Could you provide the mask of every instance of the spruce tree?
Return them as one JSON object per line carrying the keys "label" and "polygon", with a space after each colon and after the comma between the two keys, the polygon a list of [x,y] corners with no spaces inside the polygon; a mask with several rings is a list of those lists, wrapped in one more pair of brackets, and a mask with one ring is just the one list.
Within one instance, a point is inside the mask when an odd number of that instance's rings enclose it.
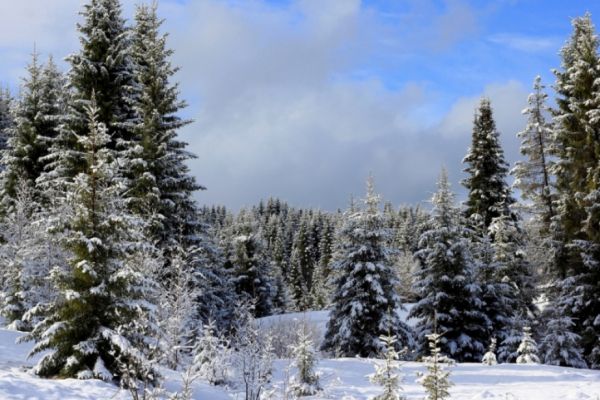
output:
{"label": "spruce tree", "polygon": [[497,341],[496,338],[492,338],[491,341],[490,345],[487,352],[484,355],[482,359],[482,363],[489,366],[497,364],[497,360],[495,352],[496,350],[496,345]]}
{"label": "spruce tree", "polygon": [[241,210],[236,221],[226,234],[225,243],[229,249],[225,251],[227,260],[225,268],[230,269],[231,283],[236,293],[242,301],[251,301],[254,305],[254,317],[260,317],[268,315],[272,312],[272,301],[274,292],[269,271],[269,264],[265,254],[265,246],[261,231],[257,228],[257,224],[252,215],[245,210]]}
{"label": "spruce tree", "polygon": [[[9,137],[9,130],[12,126],[13,122],[13,117],[11,113],[11,108],[12,98],[8,89],[0,88],[0,152],[4,152],[7,148],[8,141]],[[0,167],[0,171],[5,168],[3,161]]]}
{"label": "spruce tree", "polygon": [[[136,142],[135,129],[139,122],[134,107],[134,101],[136,97],[134,74],[134,65],[130,56],[131,44],[129,31],[122,16],[122,8],[119,0],[91,0],[84,5],[82,13],[83,22],[77,25],[80,35],[81,51],[66,58],[71,67],[67,76],[68,90],[67,108],[64,115],[65,121],[61,126],[48,158],[49,164],[40,182],[47,187],[61,187],[87,168],[86,152],[78,137],[89,134],[87,111],[93,94],[96,98],[97,122],[105,125],[110,134],[108,148],[121,152],[122,163],[133,161],[130,152]],[[128,162],[127,170],[133,168]]]}
{"label": "spruce tree", "polygon": [[569,317],[555,317],[549,321],[540,344],[540,352],[541,358],[544,364],[561,366],[579,368],[587,368],[587,365],[582,356],[582,351],[578,344],[581,338],[576,334],[572,332],[574,324]]}
{"label": "spruce tree", "polygon": [[334,273],[332,307],[322,350],[330,351],[343,356],[376,356],[383,349],[379,337],[387,333],[398,336],[399,341],[398,345],[403,347],[411,344],[409,328],[399,319],[396,311],[403,307],[394,289],[396,285],[396,277],[385,245],[389,232],[383,225],[382,215],[379,209],[379,197],[374,190],[372,178],[367,182],[367,194],[363,208],[348,213],[339,233],[339,242],[336,247],[333,265]]}
{"label": "spruce tree", "polygon": [[381,336],[380,339],[385,350],[382,353],[383,357],[385,361],[381,364],[375,364],[376,372],[372,375],[369,378],[371,382],[378,384],[383,387],[383,392],[372,399],[375,400],[403,400],[407,399],[402,394],[402,389],[400,386],[401,379],[399,375],[399,368],[397,365],[400,355],[396,348],[396,338],[392,336]]}
{"label": "spruce tree", "polygon": [[443,354],[440,345],[440,341],[441,335],[435,333],[427,334],[427,338],[429,345],[429,352],[431,355],[423,358],[423,362],[426,362],[427,373],[422,375],[419,381],[425,389],[426,393],[425,400],[444,400],[450,397],[449,389],[453,384],[450,380],[450,372],[447,367],[453,365],[453,360]]}
{"label": "spruce tree", "polygon": [[468,197],[465,203],[465,215],[475,221],[480,220],[484,229],[488,228],[493,218],[509,214],[509,207],[514,201],[511,196],[509,187],[506,182],[506,175],[508,171],[508,165],[504,158],[504,153],[499,140],[499,133],[496,128],[491,105],[489,99],[483,98],[480,103],[474,119],[471,147],[462,162],[467,165],[465,171],[469,176],[461,182],[468,189]]}
{"label": "spruce tree", "polygon": [[[131,158],[135,160],[130,171],[130,209],[144,218],[154,218],[152,236],[163,249],[179,245],[186,246],[199,244],[198,220],[196,214],[197,208],[192,196],[195,191],[203,189],[191,175],[186,162],[196,157],[185,149],[187,144],[177,138],[177,130],[192,122],[181,118],[177,115],[187,104],[179,98],[179,89],[177,84],[172,82],[178,68],[173,66],[170,61],[174,51],[167,48],[167,35],[161,34],[160,29],[163,22],[157,15],[157,4],[137,6],[131,48],[137,93],[134,104],[134,108],[139,118],[135,130],[136,136],[139,146],[131,150]],[[184,242],[180,244],[175,243],[178,237]]]}
{"label": "spruce tree", "polygon": [[424,340],[437,329],[445,333],[439,341],[442,351],[458,361],[479,362],[485,350],[484,343],[491,323],[483,312],[483,302],[479,297],[482,290],[475,281],[474,264],[468,241],[469,232],[464,226],[459,212],[454,204],[454,196],[450,189],[445,170],[442,170],[438,184],[438,191],[433,197],[433,207],[431,221],[432,228],[421,235],[420,242],[421,249],[416,254],[420,263],[415,284],[415,290],[419,300],[411,310],[409,316],[417,318],[417,335],[421,338],[420,347],[421,354],[426,354],[429,345]]}
{"label": "spruce tree", "polygon": [[[4,162],[6,169],[3,174],[3,200],[6,207],[15,197],[20,180],[33,188],[37,180],[45,169],[47,161],[48,151],[57,132],[61,115],[64,111],[61,98],[62,78],[51,58],[46,66],[40,65],[38,53],[34,51],[31,62],[27,69],[28,77],[24,79],[21,92],[21,97],[15,106],[14,117],[14,125],[8,143],[8,148],[4,155]],[[34,198],[40,202],[42,195],[36,194]]]}
{"label": "spruce tree", "polygon": [[123,184],[115,160],[114,151],[109,148],[110,136],[104,124],[99,121],[99,110],[93,97],[88,108],[88,125],[86,134],[78,137],[79,145],[84,153],[85,168],[69,183],[65,201],[73,207],[67,219],[68,233],[63,242],[70,255],[68,268],[52,270],[52,278],[61,295],[48,308],[44,318],[25,339],[37,340],[31,354],[51,350],[41,358],[35,369],[36,373],[43,376],[113,379],[119,377],[125,369],[134,372],[136,378],[153,379],[153,372],[146,362],[143,352],[154,324],[147,299],[153,297],[147,292],[153,288],[153,282],[140,270],[139,261],[132,252],[140,241],[133,233],[140,222],[125,212],[122,197]]}
{"label": "spruce tree", "polygon": [[540,363],[539,357],[537,355],[537,344],[533,338],[532,339],[531,328],[527,326],[523,328],[523,337],[520,345],[518,349],[519,356],[517,357],[516,362],[519,364],[536,364]]}
{"label": "spruce tree", "polygon": [[515,178],[514,187],[520,190],[522,199],[527,202],[525,207],[528,212],[534,214],[542,232],[547,235],[550,231],[550,224],[556,213],[555,204],[554,180],[552,171],[554,164],[552,153],[555,149],[552,123],[546,120],[550,110],[546,103],[548,95],[544,91],[545,87],[541,81],[541,76],[536,76],[533,87],[534,91],[528,98],[528,107],[522,112],[529,117],[525,129],[517,134],[521,141],[520,152],[527,159],[516,162],[515,166],[510,172]]}
{"label": "spruce tree", "polygon": [[581,337],[581,346],[588,363],[593,367],[600,367],[600,326],[597,322],[600,318],[600,230],[598,223],[600,216],[599,200],[600,174],[598,164],[600,157],[600,131],[598,123],[600,114],[600,59],[598,53],[598,39],[590,15],[586,13],[584,17],[573,19],[573,34],[561,52],[562,62],[561,70],[556,71],[557,108],[554,112],[557,161],[554,170],[556,174],[556,185],[558,193],[557,214],[553,228],[554,253],[553,268],[554,283],[550,288],[553,304],[558,316],[571,318],[574,323],[573,332]]}
{"label": "spruce tree", "polygon": [[309,335],[306,330],[306,324],[303,324],[303,330],[299,333],[296,344],[292,348],[292,352],[294,359],[294,365],[297,371],[297,375],[291,384],[291,391],[298,397],[309,396],[313,396],[321,389],[319,383],[319,377],[315,371],[317,360],[317,355]]}
{"label": "spruce tree", "polygon": [[310,306],[310,294],[313,276],[313,268],[314,270],[313,260],[311,256],[312,246],[310,238],[310,221],[307,214],[304,214],[301,220],[295,235],[290,260],[290,291],[295,304],[296,311],[306,311]]}

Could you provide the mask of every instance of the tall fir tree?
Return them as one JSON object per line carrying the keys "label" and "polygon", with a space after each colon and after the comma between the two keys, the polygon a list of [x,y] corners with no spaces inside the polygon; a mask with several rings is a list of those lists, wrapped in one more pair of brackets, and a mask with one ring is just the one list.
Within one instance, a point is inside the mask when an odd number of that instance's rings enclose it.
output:
{"label": "tall fir tree", "polygon": [[[134,108],[139,118],[135,131],[139,146],[132,150],[131,158],[137,161],[132,165],[131,178],[131,201],[129,205],[132,211],[145,218],[154,217],[152,233],[160,248],[167,248],[179,245],[186,247],[199,244],[197,209],[193,196],[194,191],[203,189],[191,175],[186,162],[196,157],[185,149],[187,145],[178,138],[177,131],[191,122],[180,118],[177,113],[185,107],[186,103],[179,99],[179,89],[177,84],[172,82],[178,68],[173,66],[170,61],[173,51],[167,47],[167,35],[159,33],[163,21],[157,17],[157,4],[143,5],[137,6],[135,17],[135,26],[133,30],[131,51],[134,64],[134,76],[138,93],[135,99]],[[177,239],[184,241],[180,244],[174,243]]]}
{"label": "tall fir tree", "polygon": [[341,228],[333,264],[335,278],[332,283],[334,287],[331,312],[322,349],[344,356],[377,356],[383,349],[379,336],[389,334],[398,336],[398,347],[411,346],[411,330],[398,318],[397,311],[403,307],[395,291],[397,281],[385,243],[391,232],[384,228],[382,215],[379,209],[379,197],[375,192],[372,178],[368,179],[367,192],[363,209],[356,209],[348,213]]}
{"label": "tall fir tree", "polygon": [[461,182],[468,190],[468,197],[465,203],[465,215],[474,220],[473,224],[487,229],[493,218],[510,214],[509,207],[515,201],[511,196],[510,190],[506,182],[506,175],[508,171],[508,165],[504,158],[504,153],[499,140],[499,133],[496,128],[490,100],[483,97],[474,118],[471,147],[462,162],[467,165],[465,171],[469,176]]}
{"label": "tall fir tree", "polygon": [[574,324],[573,331],[581,337],[580,343],[588,363],[595,368],[600,368],[600,251],[600,208],[598,204],[600,197],[600,110],[600,59],[598,53],[598,39],[590,14],[573,20],[573,34],[561,51],[562,61],[561,69],[556,72],[557,108],[554,112],[557,162],[554,169],[558,194],[557,213],[553,226],[555,248],[554,265],[555,284],[551,287],[556,317],[569,317]]}
{"label": "tall fir tree", "polygon": [[551,222],[556,213],[555,206],[556,194],[554,188],[554,178],[552,173],[554,162],[552,152],[556,150],[554,143],[553,127],[551,122],[546,119],[550,113],[550,109],[546,103],[548,96],[545,92],[545,87],[541,81],[541,77],[537,76],[534,81],[533,90],[528,99],[528,107],[523,110],[523,114],[527,115],[528,120],[525,129],[517,134],[521,141],[520,152],[526,159],[517,162],[511,172],[515,179],[513,186],[520,191],[522,199],[527,202],[525,206],[527,212],[532,213],[540,225],[541,232],[548,236]]}
{"label": "tall fir tree", "polygon": [[444,353],[459,361],[467,361],[476,362],[480,361],[485,349],[490,321],[483,312],[484,302],[480,299],[481,289],[475,281],[474,263],[468,241],[469,232],[464,226],[459,212],[454,203],[454,196],[450,189],[446,171],[442,170],[438,184],[438,191],[433,197],[433,208],[431,220],[432,228],[421,235],[420,248],[416,255],[420,263],[415,284],[415,291],[419,299],[410,312],[409,316],[418,318],[417,334],[420,339],[420,353],[425,355],[429,346],[426,340],[428,335],[435,334],[436,328],[444,334],[439,343]]}
{"label": "tall fir tree", "polygon": [[140,270],[139,261],[132,252],[140,241],[134,234],[141,223],[125,211],[122,198],[124,186],[117,169],[116,158],[109,146],[111,139],[104,124],[99,122],[98,109],[93,97],[88,108],[88,126],[86,134],[78,137],[86,166],[69,184],[65,200],[72,208],[67,220],[69,234],[65,236],[64,247],[70,251],[69,268],[53,270],[52,277],[61,296],[46,310],[46,316],[25,339],[37,340],[31,354],[49,350],[40,360],[35,370],[40,376],[57,376],[85,378],[118,379],[125,368],[141,379],[152,379],[153,372],[146,362],[143,350],[148,342],[149,329],[155,324],[145,319],[151,316],[148,299],[154,283]]}
{"label": "tall fir tree", "polygon": [[[7,148],[7,144],[9,136],[9,130],[12,126],[13,122],[13,117],[11,113],[11,108],[12,98],[8,89],[0,88],[0,152],[2,152]],[[0,164],[0,169],[4,169],[4,164]]]}
{"label": "tall fir tree", "polygon": [[[57,137],[51,149],[51,153],[48,157],[49,164],[45,173],[39,182],[46,187],[63,187],[79,173],[87,168],[86,153],[78,138],[89,133],[87,111],[92,95],[96,96],[98,122],[104,124],[110,133],[108,148],[122,151],[122,163],[133,160],[130,152],[137,140],[135,130],[139,122],[134,106],[137,95],[135,87],[134,66],[130,55],[131,49],[130,33],[122,16],[122,8],[119,0],[91,0],[84,5],[82,13],[83,22],[77,25],[80,35],[81,51],[66,58],[71,67],[67,75],[68,87],[67,109]],[[127,171],[132,168],[131,163],[127,162]]]}
{"label": "tall fir tree", "polygon": [[[61,92],[64,82],[51,57],[46,66],[40,65],[38,53],[34,50],[32,60],[27,69],[28,77],[24,79],[21,92],[21,96],[15,107],[14,127],[11,133],[7,148],[3,157],[6,168],[2,175],[3,187],[3,201],[7,207],[15,199],[20,180],[24,181],[33,188],[46,166],[48,151],[57,134],[61,116],[64,111]],[[35,196],[35,200],[41,201],[41,192]]]}

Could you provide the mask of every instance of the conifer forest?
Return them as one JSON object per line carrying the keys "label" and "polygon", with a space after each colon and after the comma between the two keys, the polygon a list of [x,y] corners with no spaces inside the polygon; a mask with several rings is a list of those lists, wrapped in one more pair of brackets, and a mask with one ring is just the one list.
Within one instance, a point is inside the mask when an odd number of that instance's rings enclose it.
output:
{"label": "conifer forest", "polygon": [[[557,48],[552,82],[533,75],[520,132],[499,132],[494,101],[483,95],[473,111],[469,146],[463,150],[461,183],[454,186],[447,170],[459,165],[440,165],[434,193],[419,193],[425,202],[400,206],[378,194],[378,174],[364,175],[364,190],[335,209],[304,207],[266,192],[258,204],[238,208],[204,202],[203,195],[212,189],[189,166],[196,157],[180,133],[192,125],[200,137],[204,127],[188,118],[171,45],[158,2],[136,5],[130,17],[119,0],[73,1],[72,14],[78,13],[78,48],[73,54],[49,54],[36,45],[18,83],[0,91],[0,399],[97,399],[379,399],[600,399],[600,40],[590,12],[571,19],[570,33]],[[517,162],[508,162],[502,142],[509,136],[518,138],[521,153]],[[230,162],[243,169],[244,159]]]}

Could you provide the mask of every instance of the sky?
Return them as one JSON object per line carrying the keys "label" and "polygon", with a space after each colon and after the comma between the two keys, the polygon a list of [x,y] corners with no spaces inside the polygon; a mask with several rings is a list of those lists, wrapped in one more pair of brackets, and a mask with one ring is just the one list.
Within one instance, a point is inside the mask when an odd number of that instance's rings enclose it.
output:
{"label": "sky", "polygon": [[[580,0],[281,0],[159,0],[159,14],[166,19],[163,28],[169,35],[169,45],[175,51],[173,62],[182,68],[175,78],[180,84],[182,98],[190,104],[181,114],[195,122],[179,132],[197,158],[189,163],[191,171],[206,189],[195,196],[200,204],[221,204],[235,210],[271,196],[279,197],[296,206],[333,210],[346,207],[351,196],[362,197],[367,176],[372,173],[381,196],[394,204],[427,204],[442,166],[447,168],[454,190],[464,197],[462,161],[469,145],[474,111],[482,95],[490,98],[506,157],[511,164],[519,158],[517,133],[524,128],[526,120],[522,115],[534,77],[540,74],[552,97],[553,69],[560,68],[559,51],[571,33],[570,20],[588,11],[600,19],[600,2]],[[0,82],[16,91],[34,45],[44,58],[51,54],[59,61],[79,48],[76,26],[83,0],[0,0]],[[125,17],[132,21],[135,0],[123,0]]]}

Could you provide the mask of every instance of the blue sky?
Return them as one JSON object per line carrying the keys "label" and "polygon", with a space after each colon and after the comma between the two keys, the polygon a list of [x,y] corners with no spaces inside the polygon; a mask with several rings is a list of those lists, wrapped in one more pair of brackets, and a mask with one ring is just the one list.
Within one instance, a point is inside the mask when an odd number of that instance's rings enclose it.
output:
{"label": "blue sky", "polygon": [[[558,52],[570,34],[570,19],[590,11],[593,17],[600,16],[600,3],[594,1],[526,0],[469,1],[456,0],[160,0],[159,11],[167,20],[163,28],[170,33],[170,46],[176,50],[174,62],[183,68],[176,78],[181,82],[182,95],[190,104],[184,115],[196,121],[180,133],[199,157],[189,164],[197,179],[209,189],[197,195],[199,203],[220,203],[236,209],[274,194],[296,205],[333,209],[345,206],[350,194],[362,195],[367,175],[372,172],[385,199],[396,204],[426,202],[434,189],[436,177],[442,165],[447,166],[454,188],[461,194],[462,160],[468,146],[474,107],[481,96],[490,96],[509,162],[518,159],[518,142],[514,136],[526,123],[521,115],[534,77],[539,74],[550,87],[553,81],[551,69],[560,67]],[[0,81],[16,90],[35,41],[41,54],[52,54],[59,59],[78,48],[75,25],[82,0],[48,0],[23,0],[19,2],[0,1]],[[131,19],[135,0],[124,0],[125,15]]]}

